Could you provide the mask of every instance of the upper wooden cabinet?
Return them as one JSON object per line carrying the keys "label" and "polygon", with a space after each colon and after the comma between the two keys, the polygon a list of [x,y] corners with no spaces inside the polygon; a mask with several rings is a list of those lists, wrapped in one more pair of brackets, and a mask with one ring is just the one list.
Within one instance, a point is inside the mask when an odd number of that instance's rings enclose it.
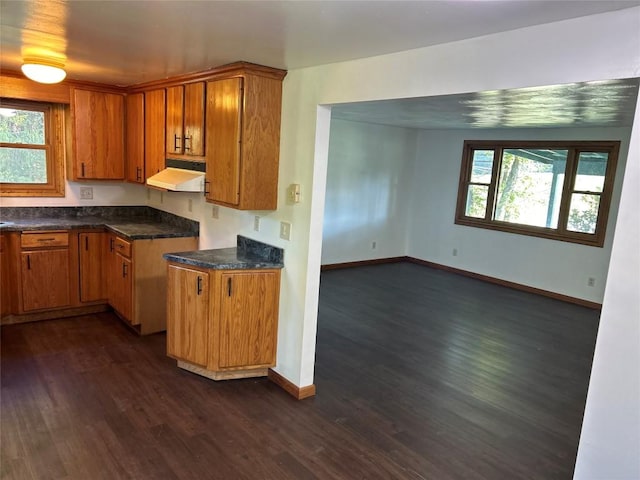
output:
{"label": "upper wooden cabinet", "polygon": [[207,82],[206,123],[207,166],[205,194],[207,201],[243,210],[273,210],[277,208],[277,200],[282,82],[281,78],[275,78],[244,72],[239,75]]}
{"label": "upper wooden cabinet", "polygon": [[165,89],[158,89],[144,92],[144,160],[145,180],[159,172],[165,168],[165,120],[166,98]]}
{"label": "upper wooden cabinet", "polygon": [[204,145],[205,86],[204,82],[196,82],[167,88],[166,135],[166,154],[173,155],[204,156],[205,152]]}
{"label": "upper wooden cabinet", "polygon": [[113,93],[74,88],[71,96],[72,140],[73,153],[67,174],[71,180],[106,180],[110,179],[121,180],[125,179],[124,156],[124,95]]}
{"label": "upper wooden cabinet", "polygon": [[144,93],[129,94],[126,98],[126,180],[130,182],[141,183],[145,183],[145,158],[144,141],[145,137],[144,132],[145,121],[144,114]]}

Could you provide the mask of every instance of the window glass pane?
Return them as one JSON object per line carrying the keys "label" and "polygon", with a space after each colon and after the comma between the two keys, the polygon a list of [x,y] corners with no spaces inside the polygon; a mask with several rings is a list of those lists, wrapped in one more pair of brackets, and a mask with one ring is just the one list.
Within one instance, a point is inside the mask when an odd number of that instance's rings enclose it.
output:
{"label": "window glass pane", "polygon": [[567,226],[567,230],[577,232],[588,233],[592,234],[595,233],[600,199],[600,195],[594,194],[572,194],[568,221]]}
{"label": "window glass pane", "polygon": [[608,157],[608,153],[604,152],[580,152],[574,190],[579,191],[602,192],[604,184],[606,170]]}
{"label": "window glass pane", "polygon": [[473,153],[473,159],[471,177],[471,183],[482,183],[489,184],[491,181],[491,175],[493,166],[494,154],[494,150],[475,150]]}
{"label": "window glass pane", "polygon": [[504,149],[500,171],[494,219],[500,221],[549,228],[557,228],[559,211],[568,149]]}
{"label": "window glass pane", "polygon": [[44,112],[37,111],[13,109],[4,107],[0,109],[0,142],[9,143],[18,143],[40,145],[45,144],[45,117]]}
{"label": "window glass pane", "polygon": [[34,184],[47,183],[47,175],[46,154],[45,150],[33,149],[9,148],[0,148],[0,182],[5,183],[25,183]]}
{"label": "window glass pane", "polygon": [[488,186],[476,185],[469,185],[465,214],[468,217],[481,218],[485,218],[488,193]]}

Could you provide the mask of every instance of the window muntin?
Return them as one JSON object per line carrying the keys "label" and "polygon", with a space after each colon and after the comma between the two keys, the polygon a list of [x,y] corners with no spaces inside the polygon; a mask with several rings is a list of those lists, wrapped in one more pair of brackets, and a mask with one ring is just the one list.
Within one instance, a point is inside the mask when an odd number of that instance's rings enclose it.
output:
{"label": "window muntin", "polygon": [[64,107],[57,105],[24,101],[13,101],[2,99],[0,106],[0,195],[5,196],[64,196],[63,162],[64,152],[63,140],[64,136]]}
{"label": "window muntin", "polygon": [[619,142],[532,142],[465,141],[455,222],[460,224],[537,236],[597,246],[603,245]]}

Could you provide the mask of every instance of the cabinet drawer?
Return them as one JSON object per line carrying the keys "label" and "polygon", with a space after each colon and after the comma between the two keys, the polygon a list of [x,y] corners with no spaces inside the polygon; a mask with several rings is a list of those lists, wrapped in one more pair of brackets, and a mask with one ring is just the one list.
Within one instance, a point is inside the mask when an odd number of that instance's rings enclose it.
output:
{"label": "cabinet drawer", "polygon": [[53,247],[59,246],[61,247],[69,245],[69,237],[68,232],[52,232],[23,233],[21,233],[21,247],[24,248]]}
{"label": "cabinet drawer", "polygon": [[124,256],[130,259],[131,255],[131,243],[117,236],[114,241],[114,250]]}

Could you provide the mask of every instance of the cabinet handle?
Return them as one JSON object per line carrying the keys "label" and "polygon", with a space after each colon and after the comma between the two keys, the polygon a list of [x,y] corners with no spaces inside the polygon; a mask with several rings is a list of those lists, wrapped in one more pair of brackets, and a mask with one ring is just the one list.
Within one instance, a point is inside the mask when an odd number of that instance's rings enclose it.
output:
{"label": "cabinet handle", "polygon": [[228,278],[228,296],[231,297],[232,295],[232,279],[230,278]]}
{"label": "cabinet handle", "polygon": [[205,179],[204,182],[204,196],[210,195],[209,194],[210,192],[207,187],[211,182]]}
{"label": "cabinet handle", "polygon": [[85,250],[88,251],[89,249],[88,240],[88,236],[86,236],[84,237],[85,241]]}
{"label": "cabinet handle", "polygon": [[114,238],[110,238],[110,252],[113,252],[114,250]]}
{"label": "cabinet handle", "polygon": [[136,181],[141,181],[142,179],[142,168],[140,167],[136,167]]}
{"label": "cabinet handle", "polygon": [[180,145],[178,143],[181,137],[180,137],[176,134],[174,134],[174,150],[177,151],[180,149]]}
{"label": "cabinet handle", "polygon": [[85,163],[83,162],[81,162],[81,176],[84,177],[85,175]]}
{"label": "cabinet handle", "polygon": [[124,279],[127,275],[127,269],[128,265],[125,263],[123,263],[122,266],[122,275]]}
{"label": "cabinet handle", "polygon": [[30,270],[31,268],[31,266],[30,255],[27,255],[27,269]]}
{"label": "cabinet handle", "polygon": [[183,139],[184,146],[184,150],[186,151],[190,150],[190,146],[187,146],[187,141],[191,142],[192,138],[192,136],[185,136]]}
{"label": "cabinet handle", "polygon": [[201,295],[202,291],[202,279],[199,275],[197,278],[197,295]]}

